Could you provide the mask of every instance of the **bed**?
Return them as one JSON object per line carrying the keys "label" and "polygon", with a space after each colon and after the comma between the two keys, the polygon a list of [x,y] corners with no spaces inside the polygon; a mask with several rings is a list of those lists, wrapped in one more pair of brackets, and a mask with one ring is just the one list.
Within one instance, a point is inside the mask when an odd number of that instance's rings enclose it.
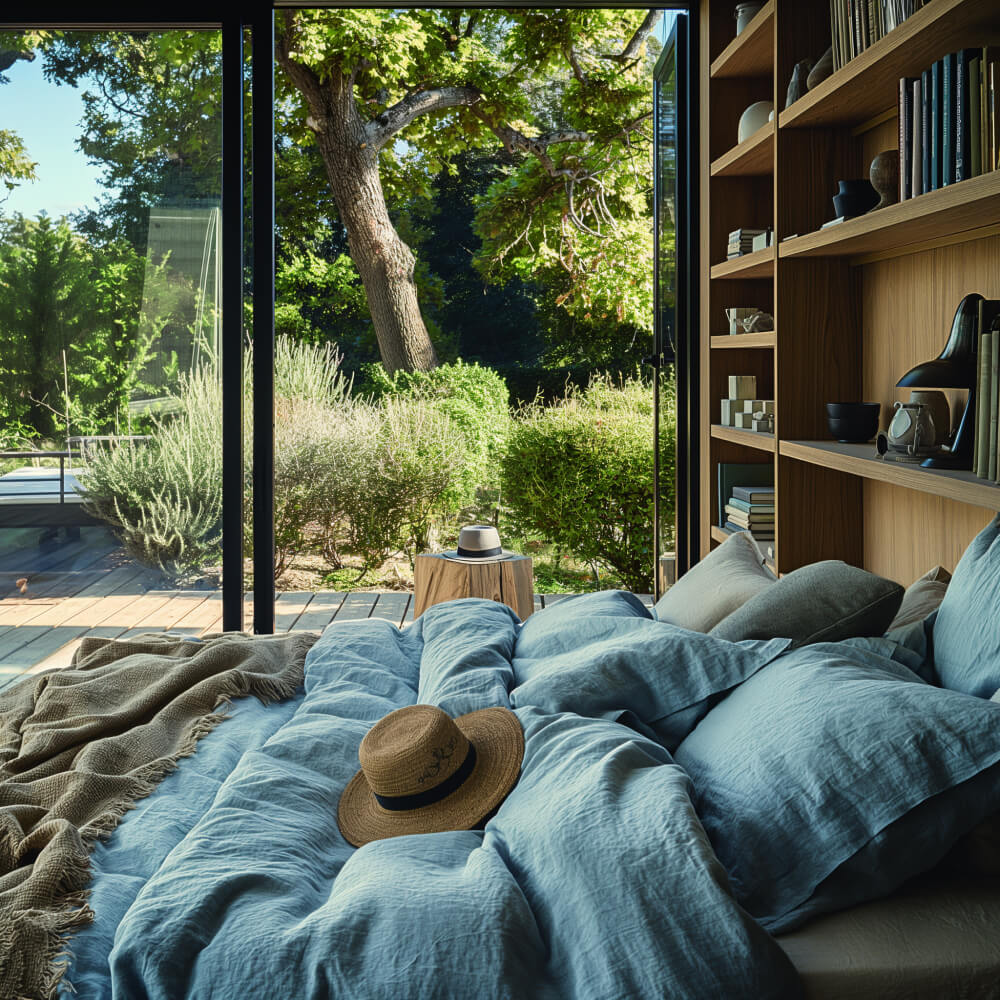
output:
{"label": "bed", "polygon": [[[66,799],[42,812],[40,735],[55,741],[47,759],[95,758],[96,735],[84,754],[57,740],[96,724],[92,714],[57,711],[59,692],[106,675],[124,689],[129,670],[146,670],[162,700],[125,698],[116,747],[186,698],[189,742],[158,749],[172,760],[98,832],[79,822],[86,879],[52,900],[47,924],[36,909],[16,915],[48,935],[44,975],[0,932],[0,994],[97,998],[256,997],[444,998],[845,997],[992,997],[998,991],[1000,891],[968,849],[969,836],[989,837],[1000,798],[1000,637],[1000,518],[971,545],[937,611],[896,628],[903,588],[847,567],[768,579],[752,547],[738,540],[652,614],[630,593],[608,592],[566,600],[522,623],[503,605],[471,599],[434,606],[404,631],[380,621],[332,624],[310,649],[282,650],[281,678],[226,660],[222,688],[190,666],[230,647],[188,641],[156,662],[109,642],[85,651],[76,673],[20,685],[16,703],[0,703],[0,815],[14,810],[0,843],[0,912],[41,866],[47,846],[22,849]],[[358,767],[358,745],[374,723],[397,708],[433,704],[454,716],[497,705],[512,709],[525,731],[520,779],[483,828],[376,840],[356,850],[341,837],[336,821],[339,795]],[[800,590],[813,596],[795,616],[789,610]],[[267,641],[236,641],[244,658]],[[711,601],[719,605],[716,622],[704,618]],[[36,757],[18,765],[30,742]],[[232,700],[223,722],[218,700]]]}

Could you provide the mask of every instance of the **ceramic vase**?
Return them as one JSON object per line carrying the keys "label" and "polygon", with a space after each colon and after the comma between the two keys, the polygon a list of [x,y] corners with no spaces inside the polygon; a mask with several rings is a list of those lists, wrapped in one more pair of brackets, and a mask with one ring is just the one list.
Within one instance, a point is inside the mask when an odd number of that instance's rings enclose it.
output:
{"label": "ceramic vase", "polygon": [[736,34],[740,35],[763,5],[763,2],[746,2],[737,4],[734,13],[737,23]]}
{"label": "ceramic vase", "polygon": [[838,192],[833,198],[834,209],[838,217],[852,218],[864,214],[876,205],[879,200],[879,196],[868,180],[860,179],[856,180],[838,180]]}

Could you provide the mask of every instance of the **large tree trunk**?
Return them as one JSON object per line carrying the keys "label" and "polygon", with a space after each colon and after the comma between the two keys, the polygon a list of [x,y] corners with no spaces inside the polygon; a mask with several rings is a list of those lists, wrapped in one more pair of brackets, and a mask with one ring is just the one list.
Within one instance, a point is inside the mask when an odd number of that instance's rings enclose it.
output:
{"label": "large tree trunk", "polygon": [[310,69],[291,59],[279,42],[276,57],[306,99],[311,113],[308,123],[315,134],[341,221],[346,229],[352,259],[361,276],[384,367],[391,373],[400,368],[409,371],[431,369],[439,363],[421,314],[414,277],[415,256],[399,236],[390,219],[378,170],[378,150],[372,147],[354,104],[352,80],[334,72],[323,84]]}

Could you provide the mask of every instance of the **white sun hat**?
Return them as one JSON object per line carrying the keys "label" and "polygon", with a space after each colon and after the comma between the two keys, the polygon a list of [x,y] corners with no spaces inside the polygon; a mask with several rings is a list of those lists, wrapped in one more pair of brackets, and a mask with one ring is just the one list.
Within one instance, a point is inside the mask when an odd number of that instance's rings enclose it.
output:
{"label": "white sun hat", "polygon": [[502,549],[498,529],[489,525],[471,525],[462,528],[459,535],[457,549],[440,553],[443,557],[464,563],[485,563],[515,558],[518,554]]}

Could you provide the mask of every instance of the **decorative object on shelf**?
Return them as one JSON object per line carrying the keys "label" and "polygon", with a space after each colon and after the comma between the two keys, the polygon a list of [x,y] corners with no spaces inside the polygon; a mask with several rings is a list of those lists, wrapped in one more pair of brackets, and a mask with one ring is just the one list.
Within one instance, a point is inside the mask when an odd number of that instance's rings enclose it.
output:
{"label": "decorative object on shelf", "polygon": [[759,311],[741,321],[745,333],[768,332],[774,330],[774,319],[772,314]]}
{"label": "decorative object on shelf", "polygon": [[806,81],[806,85],[809,90],[814,88],[833,73],[833,49],[831,45],[820,57],[809,73]]}
{"label": "decorative object on shelf", "polygon": [[738,126],[738,142],[742,143],[766,124],[773,118],[774,106],[771,101],[757,101],[749,106],[741,115]]}
{"label": "decorative object on shelf", "polygon": [[832,437],[842,443],[868,443],[878,431],[880,410],[880,404],[871,402],[834,402],[826,404],[828,428]]}
{"label": "decorative object on shelf", "polygon": [[899,198],[899,154],[897,150],[879,152],[870,163],[870,184],[880,196],[880,201],[868,211],[875,211],[897,202]]}
{"label": "decorative object on shelf", "polygon": [[761,311],[754,307],[729,307],[724,309],[729,325],[729,332],[732,335],[745,333],[743,323],[744,320],[757,314]]}
{"label": "decorative object on shelf", "polygon": [[909,400],[913,403],[922,403],[929,409],[936,429],[935,445],[939,447],[947,445],[951,434],[951,417],[949,404],[946,394],[938,390],[911,390]]}
{"label": "decorative object on shelf", "polygon": [[802,96],[806,93],[807,87],[806,81],[812,67],[812,60],[808,58],[796,63],[787,90],[785,108],[789,107]]}
{"label": "decorative object on shelf", "polygon": [[838,180],[838,193],[832,198],[836,215],[851,218],[863,215],[877,204],[879,196],[868,179]]}
{"label": "decorative object on shelf", "polygon": [[750,375],[730,375],[728,378],[728,394],[730,398],[751,399],[755,398],[757,391],[756,376]]}
{"label": "decorative object on shelf", "polygon": [[753,237],[752,246],[752,251],[755,252],[771,246],[773,238],[773,232],[769,227],[765,231]]}
{"label": "decorative object on shelf", "polygon": [[988,303],[991,307],[997,304],[976,293],[970,293],[961,300],[954,316],[948,340],[939,357],[916,366],[904,374],[895,384],[901,388],[968,389],[969,393],[967,404],[960,419],[950,451],[932,455],[922,463],[925,467],[971,470],[975,438],[976,392],[976,360],[981,311]]}
{"label": "decorative object on shelf", "polygon": [[740,35],[750,22],[763,6],[763,2],[744,2],[736,5],[734,12],[734,16],[737,22],[736,35]]}
{"label": "decorative object on shelf", "polygon": [[934,443],[936,432],[930,410],[922,403],[897,402],[893,404],[896,411],[887,431],[878,435],[876,443],[877,452],[885,458],[897,461],[912,462],[921,462],[935,451]]}

